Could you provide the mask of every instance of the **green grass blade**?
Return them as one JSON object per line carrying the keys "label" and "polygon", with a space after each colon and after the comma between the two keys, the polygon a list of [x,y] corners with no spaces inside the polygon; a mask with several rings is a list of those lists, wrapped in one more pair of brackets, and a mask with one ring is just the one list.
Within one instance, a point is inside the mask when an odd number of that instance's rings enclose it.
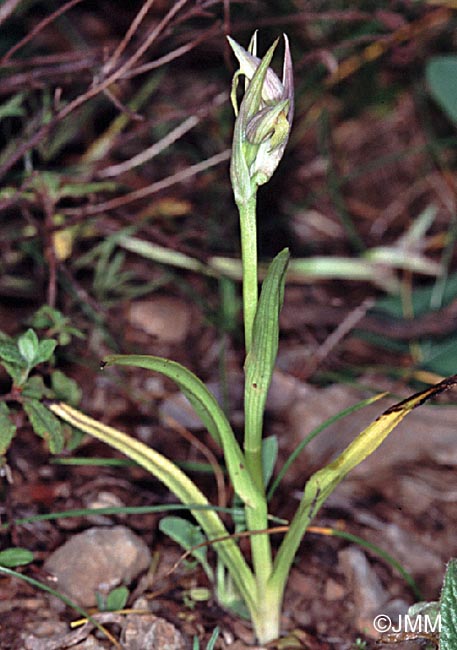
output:
{"label": "green grass blade", "polygon": [[[164,504],[153,506],[111,506],[96,508],[83,508],[32,515],[28,517],[18,518],[0,525],[0,531],[8,530],[11,525],[18,526],[34,522],[68,518],[98,516],[123,515],[136,515],[176,511],[207,510],[211,510],[236,516],[244,513],[243,509],[215,506],[210,504],[204,505],[192,503],[188,504],[180,504]],[[272,520],[280,524],[287,523],[280,519],[272,518]]]}
{"label": "green grass blade", "polygon": [[[370,542],[356,535],[343,530],[328,528],[325,533],[326,535],[340,538],[354,543],[363,548],[365,548],[377,555],[393,567],[402,577],[411,589],[415,597],[419,601],[425,600],[417,584],[412,576],[395,558],[386,551],[377,545]],[[319,532],[311,529],[309,532]]]}

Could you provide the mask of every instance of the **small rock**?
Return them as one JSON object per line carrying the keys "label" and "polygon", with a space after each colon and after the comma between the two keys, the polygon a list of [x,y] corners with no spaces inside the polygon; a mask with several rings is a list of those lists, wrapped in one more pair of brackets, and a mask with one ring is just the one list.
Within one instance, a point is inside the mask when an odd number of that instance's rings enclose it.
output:
{"label": "small rock", "polygon": [[378,638],[379,634],[374,627],[374,619],[377,614],[382,611],[382,607],[387,601],[388,596],[375,572],[370,565],[364,553],[358,548],[352,546],[339,552],[338,556],[340,565],[352,589],[356,614],[354,623],[358,631],[372,638]]}
{"label": "small rock", "polygon": [[48,648],[52,647],[52,643],[59,639],[64,638],[68,630],[68,626],[62,622],[53,620],[51,621],[38,621],[33,627],[33,634],[23,633],[22,638],[23,646],[25,650],[45,650]]}
{"label": "small rock", "polygon": [[144,614],[137,614],[133,613],[126,617],[121,636],[122,647],[126,650],[183,650],[185,646],[184,640],[178,629],[164,619],[148,613]]}
{"label": "small rock", "polygon": [[72,650],[105,650],[105,646],[101,645],[93,635],[89,635],[84,641],[74,646]]}
{"label": "small rock", "polygon": [[[85,506],[90,509],[94,509],[114,507],[120,508],[125,506],[122,500],[114,493],[107,491],[100,491],[99,493],[85,500]],[[93,514],[86,519],[92,524],[96,526],[111,526],[111,518],[108,516],[97,514]]]}
{"label": "small rock", "polygon": [[191,310],[189,304],[179,298],[168,296],[154,296],[151,298],[132,302],[130,308],[129,319],[131,324],[164,343],[173,344],[178,344],[183,342],[186,338],[189,332],[192,320]]}
{"label": "small rock", "polygon": [[96,592],[106,594],[120,584],[128,584],[143,571],[147,569],[151,561],[151,554],[145,543],[129,529],[123,526],[101,528],[91,528],[73,537],[50,555],[43,566],[56,580],[54,587],[65,594],[78,604],[88,607],[96,605]]}
{"label": "small rock", "polygon": [[337,601],[342,599],[346,595],[346,591],[344,587],[331,578],[326,581],[325,590],[325,601]]}

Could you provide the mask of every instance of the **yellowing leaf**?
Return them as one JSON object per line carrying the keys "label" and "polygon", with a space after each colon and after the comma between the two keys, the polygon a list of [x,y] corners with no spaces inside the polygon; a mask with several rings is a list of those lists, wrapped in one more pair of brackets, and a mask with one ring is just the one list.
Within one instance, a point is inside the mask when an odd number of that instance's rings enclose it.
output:
{"label": "yellowing leaf", "polygon": [[285,580],[300,542],[310,523],[328,497],[350,471],[376,450],[387,436],[412,410],[426,401],[444,391],[457,385],[457,375],[453,375],[437,384],[398,403],[388,409],[357,436],[349,446],[332,462],[312,475],[305,487],[304,493],[297,511],[275,558],[273,575],[270,580],[271,588],[284,589]]}

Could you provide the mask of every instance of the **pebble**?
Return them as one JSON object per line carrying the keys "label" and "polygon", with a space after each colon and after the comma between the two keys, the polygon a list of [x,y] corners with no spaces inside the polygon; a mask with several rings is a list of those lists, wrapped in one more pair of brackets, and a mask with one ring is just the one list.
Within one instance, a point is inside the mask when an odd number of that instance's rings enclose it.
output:
{"label": "pebble", "polygon": [[373,623],[376,615],[381,612],[388,599],[388,595],[375,572],[370,565],[365,554],[358,548],[351,546],[339,552],[339,565],[352,589],[355,613],[354,625],[358,631],[372,638],[378,638],[379,634],[374,627]]}
{"label": "pebble", "polygon": [[144,541],[125,526],[114,526],[112,527],[94,527],[72,537],[49,556],[44,565],[45,570],[54,577],[53,587],[58,591],[63,593],[81,606],[88,607],[97,605],[96,592],[105,595],[120,584],[128,585],[143,571],[147,569],[151,561],[151,554]]}
{"label": "pebble", "polygon": [[148,607],[148,603],[145,599],[141,598],[134,603],[132,608],[134,611],[126,616],[122,631],[121,638],[122,647],[126,650],[183,650],[185,646],[184,640],[181,634],[177,628],[169,622],[164,619],[147,612],[139,614],[135,610],[144,612]]}
{"label": "pebble", "polygon": [[131,325],[143,331],[160,342],[171,344],[178,344],[183,343],[189,333],[192,321],[192,316],[189,304],[179,298],[170,296],[160,296],[158,295],[148,299],[135,301],[131,304],[129,312],[129,318]]}

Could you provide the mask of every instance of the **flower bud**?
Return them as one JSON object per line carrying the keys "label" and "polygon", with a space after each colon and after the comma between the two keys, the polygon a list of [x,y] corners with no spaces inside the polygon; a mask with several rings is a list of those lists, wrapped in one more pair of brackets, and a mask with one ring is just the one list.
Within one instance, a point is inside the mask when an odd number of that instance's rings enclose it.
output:
{"label": "flower bud", "polygon": [[[292,64],[288,39],[284,34],[285,50],[282,82],[269,66],[278,41],[272,45],[262,60],[255,56],[256,41],[254,37],[251,41],[250,53],[228,36],[229,42],[241,66],[233,78],[231,97],[236,116],[232,151],[231,178],[236,201],[245,203],[255,194],[257,187],[270,179],[281,159],[289,137],[294,107],[293,79]],[[247,83],[244,95],[238,111],[236,99],[236,91],[239,75],[245,75]]]}

